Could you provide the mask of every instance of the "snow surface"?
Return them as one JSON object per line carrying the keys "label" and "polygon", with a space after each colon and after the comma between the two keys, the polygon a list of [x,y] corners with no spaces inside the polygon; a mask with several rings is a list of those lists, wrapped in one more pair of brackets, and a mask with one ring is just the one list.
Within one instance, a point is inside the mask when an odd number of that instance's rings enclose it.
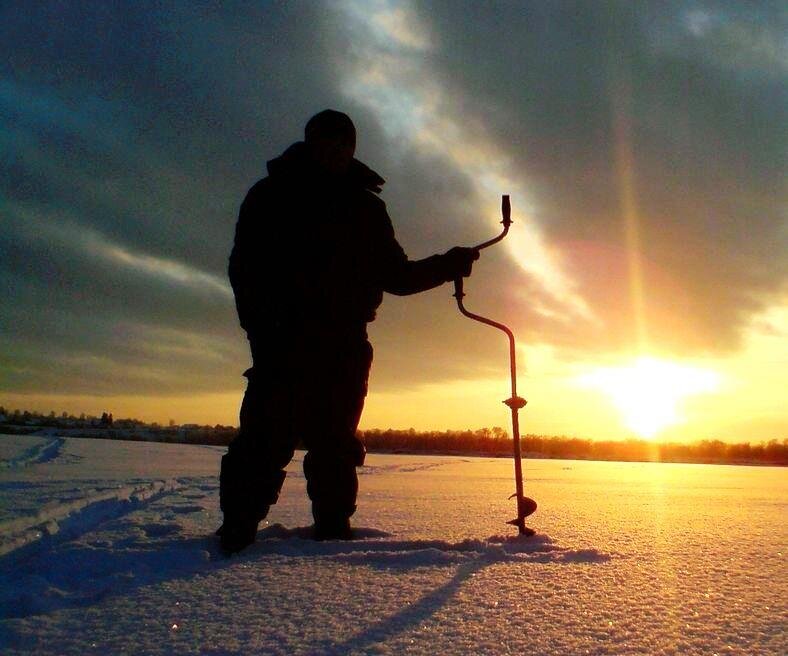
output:
{"label": "snow surface", "polygon": [[786,509],[788,493],[786,470],[780,468],[536,460],[525,463],[527,493],[541,504],[530,523],[539,534],[523,540],[504,521],[513,516],[511,460],[502,459],[385,455],[370,455],[360,478],[359,510],[354,519],[358,541],[317,543],[309,539],[310,515],[298,453],[280,500],[253,546],[229,560],[220,556],[212,532],[220,522],[217,473],[223,448],[55,437],[0,436],[0,653],[15,654],[787,654]]}

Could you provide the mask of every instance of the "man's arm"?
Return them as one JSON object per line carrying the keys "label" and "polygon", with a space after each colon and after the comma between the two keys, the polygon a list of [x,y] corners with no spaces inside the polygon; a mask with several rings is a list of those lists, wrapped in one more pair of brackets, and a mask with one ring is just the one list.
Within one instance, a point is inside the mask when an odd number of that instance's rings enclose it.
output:
{"label": "man's arm", "polygon": [[384,291],[397,295],[409,295],[429,290],[453,279],[470,275],[473,261],[479,258],[479,253],[471,248],[456,247],[441,255],[434,255],[420,260],[410,261],[395,237],[390,219],[384,209],[383,233],[381,244],[382,286]]}

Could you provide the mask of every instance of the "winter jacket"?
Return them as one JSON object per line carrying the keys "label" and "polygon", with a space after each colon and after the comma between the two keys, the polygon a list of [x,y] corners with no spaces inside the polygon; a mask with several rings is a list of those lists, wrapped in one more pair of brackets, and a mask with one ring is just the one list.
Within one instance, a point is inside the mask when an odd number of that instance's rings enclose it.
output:
{"label": "winter jacket", "polygon": [[318,171],[307,158],[305,144],[298,142],[268,164],[268,175],[250,189],[241,207],[229,264],[229,273],[241,325],[252,340],[257,337],[271,342],[286,338],[366,335],[366,324],[374,319],[384,291],[399,295],[408,295],[436,287],[453,277],[446,256],[437,255],[416,261],[410,261],[397,241],[384,202],[377,196],[385,180],[358,160],[353,160],[346,175],[338,177]]}

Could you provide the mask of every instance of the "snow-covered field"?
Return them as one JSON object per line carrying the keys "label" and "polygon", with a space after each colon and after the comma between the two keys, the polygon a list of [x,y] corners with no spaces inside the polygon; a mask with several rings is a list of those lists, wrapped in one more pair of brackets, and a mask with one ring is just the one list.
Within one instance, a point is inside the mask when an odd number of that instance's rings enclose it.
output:
{"label": "snow-covered field", "polygon": [[526,492],[541,504],[531,523],[538,536],[522,541],[504,521],[513,516],[511,460],[452,457],[370,455],[361,475],[357,541],[316,543],[308,539],[310,518],[298,453],[280,500],[251,548],[230,560],[220,557],[211,531],[219,524],[217,472],[222,448],[48,437],[0,437],[0,652],[7,654],[402,654],[786,654],[787,587],[785,562],[788,479],[785,469],[729,466],[633,464],[538,460],[526,462]]}

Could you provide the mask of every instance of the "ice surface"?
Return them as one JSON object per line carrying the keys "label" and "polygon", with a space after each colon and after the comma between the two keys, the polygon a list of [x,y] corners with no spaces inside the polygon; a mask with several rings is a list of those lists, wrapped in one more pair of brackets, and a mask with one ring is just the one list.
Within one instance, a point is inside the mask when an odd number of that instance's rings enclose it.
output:
{"label": "ice surface", "polygon": [[785,555],[788,488],[785,470],[778,468],[527,460],[525,489],[541,506],[529,522],[539,532],[533,539],[520,538],[503,522],[513,516],[511,460],[420,456],[370,455],[361,477],[355,542],[312,542],[300,453],[292,465],[282,496],[252,547],[229,560],[219,556],[213,531],[219,523],[217,471],[223,448],[46,437],[0,436],[0,649],[1,653],[72,654],[368,654],[788,654]]}

